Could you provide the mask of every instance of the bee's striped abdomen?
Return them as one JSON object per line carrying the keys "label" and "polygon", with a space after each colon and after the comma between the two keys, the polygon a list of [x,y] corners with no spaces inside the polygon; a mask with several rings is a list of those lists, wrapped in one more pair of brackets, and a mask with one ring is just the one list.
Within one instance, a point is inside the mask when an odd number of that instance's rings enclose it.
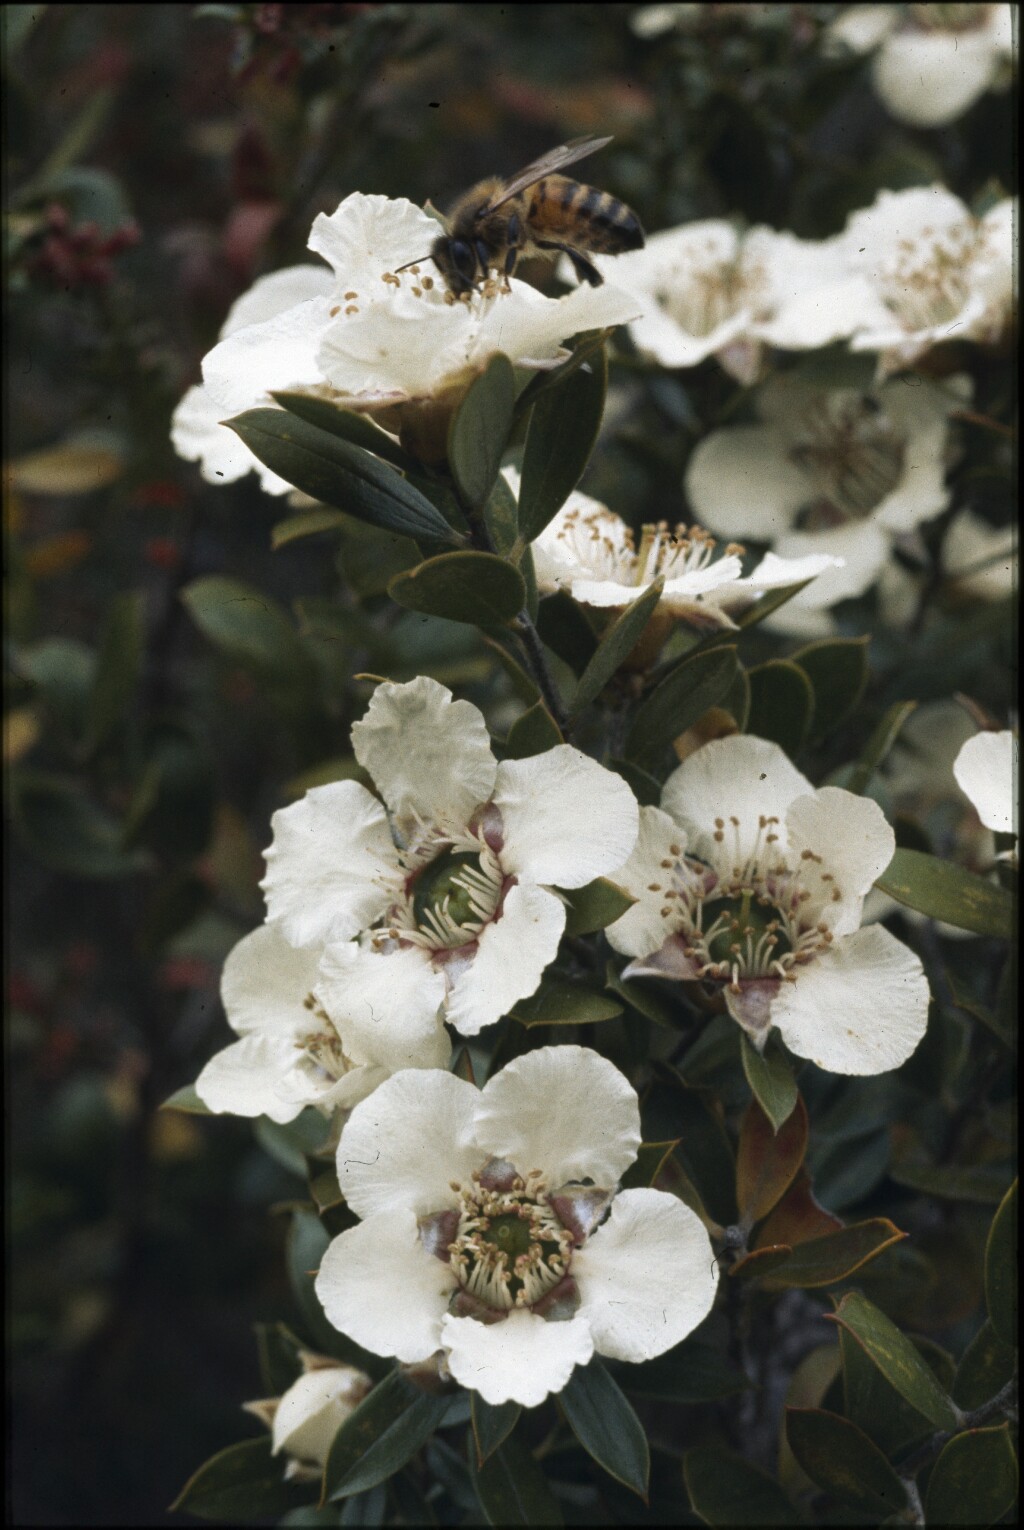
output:
{"label": "bee's striped abdomen", "polygon": [[561,238],[579,248],[599,253],[619,253],[644,246],[644,234],[638,219],[629,207],[611,194],[562,176],[548,176],[532,189],[529,210],[529,225],[539,233]]}

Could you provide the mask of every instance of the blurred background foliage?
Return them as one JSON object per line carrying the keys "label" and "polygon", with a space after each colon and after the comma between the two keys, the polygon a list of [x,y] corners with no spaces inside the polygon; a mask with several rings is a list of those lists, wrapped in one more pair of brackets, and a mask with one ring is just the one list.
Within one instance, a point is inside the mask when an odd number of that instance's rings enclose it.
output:
{"label": "blurred background foliage", "polygon": [[[316,782],[355,772],[347,735],[370,690],[358,673],[430,674],[476,701],[501,733],[521,710],[505,673],[473,628],[397,610],[382,593],[402,550],[366,527],[271,547],[286,504],[261,493],[254,476],[218,489],[172,454],[168,419],[234,300],[259,274],[302,259],[311,219],[354,189],[437,203],[580,132],[615,135],[593,176],[637,209],[650,232],[692,219],[736,214],[814,239],[833,234],[881,189],[943,181],[975,208],[1013,188],[1012,95],[987,94],[953,126],[923,133],[893,122],[872,92],[863,60],[826,59],[819,45],[832,5],[704,5],[681,27],[649,40],[631,30],[632,6],[300,4],[288,5],[12,5],[3,7],[8,351],[4,531],[8,565],[6,758],[10,818],[7,981],[14,1519],[21,1523],[169,1524],[166,1507],[198,1461],[246,1431],[238,1404],[261,1393],[251,1324],[295,1313],[285,1276],[286,1205],[305,1194],[293,1171],[258,1145],[248,1123],[157,1111],[228,1037],[216,992],[223,955],[262,915],[258,884],[271,811]],[[912,937],[944,985],[927,1040],[902,1073],[857,1083],[804,1070],[816,1193],[832,1212],[890,1216],[915,1237],[873,1266],[872,1299],[937,1345],[959,1352],[980,1323],[981,1243],[1009,1178],[1011,1086],[1004,1040],[966,1017],[997,1002],[998,942],[945,939],[930,926]],[[583,487],[632,521],[685,518],[680,479],[692,446],[736,406],[737,386],[712,362],[676,375],[643,367],[620,339],[604,436]],[[1011,649],[1004,605],[934,612],[897,636],[876,632],[865,712],[800,763],[814,780],[860,753],[866,731],[895,698],[935,699],[960,689],[1004,723]],[[953,498],[997,524],[1010,516],[1011,457],[1004,434],[975,430]],[[794,1292],[772,1310],[788,1368],[829,1335],[818,1304]],[[974,358],[977,413],[1006,414],[1012,373],[1005,358]],[[240,581],[238,622],[204,623],[201,578]],[[905,816],[902,842],[951,854],[952,843],[916,803]],[[907,1158],[969,1164],[959,1190],[895,1169]],[[701,1083],[727,1093],[710,1038]],[[630,1523],[647,1512],[619,1491],[610,1511]],[[778,641],[757,632],[748,658],[776,654]],[[870,597],[845,630],[872,631]]]}

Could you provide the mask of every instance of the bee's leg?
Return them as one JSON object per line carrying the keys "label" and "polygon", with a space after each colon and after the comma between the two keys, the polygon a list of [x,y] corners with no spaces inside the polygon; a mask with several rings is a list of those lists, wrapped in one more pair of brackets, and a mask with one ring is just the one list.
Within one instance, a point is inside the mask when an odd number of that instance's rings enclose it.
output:
{"label": "bee's leg", "polygon": [[512,213],[508,221],[507,228],[508,247],[505,258],[504,266],[505,290],[509,291],[509,280],[514,273],[518,259],[522,242],[522,228],[518,214]]}
{"label": "bee's leg", "polygon": [[594,265],[577,251],[564,243],[556,241],[537,241],[538,247],[544,249],[552,249],[561,251],[569,257],[578,279],[596,287],[603,284],[604,278]]}
{"label": "bee's leg", "polygon": [[490,266],[492,262],[491,252],[483,240],[478,239],[473,243],[479,269],[479,283],[484,283],[488,278]]}

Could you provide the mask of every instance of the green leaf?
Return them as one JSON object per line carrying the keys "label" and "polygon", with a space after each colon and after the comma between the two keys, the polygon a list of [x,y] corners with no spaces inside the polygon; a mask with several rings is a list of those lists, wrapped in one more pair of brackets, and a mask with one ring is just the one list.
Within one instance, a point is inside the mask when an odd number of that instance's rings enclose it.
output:
{"label": "green leaf", "polygon": [[254,1323],[258,1350],[262,1384],[268,1397],[282,1395],[303,1372],[301,1354],[303,1347],[301,1343],[284,1323]]}
{"label": "green leaf", "polygon": [[523,609],[526,598],[525,584],[519,571],[509,563],[492,554],[468,551],[442,554],[394,577],[388,584],[388,593],[396,603],[410,609],[484,627],[507,624]]}
{"label": "green leaf", "polygon": [[561,386],[539,397],[532,409],[524,448],[519,499],[519,534],[523,545],[532,542],[546,527],[580,481],[597,439],[604,409],[607,380],[607,358],[603,348],[587,362],[573,370]]}
{"label": "green leaf", "polygon": [[584,332],[577,337],[571,354],[559,367],[535,373],[517,398],[516,413],[518,418],[528,411],[541,396],[560,389],[571,374],[602,351],[608,338],[614,333],[614,326],[599,330]]}
{"label": "green leaf", "polygon": [[538,1526],[562,1526],[563,1519],[540,1466],[517,1432],[513,1432],[478,1468],[474,1459],[475,1449],[470,1451],[470,1474],[488,1525],[501,1527]]}
{"label": "green leaf", "polygon": [[307,1107],[290,1122],[278,1123],[265,1116],[258,1117],[255,1124],[255,1136],[264,1150],[288,1171],[302,1178],[306,1177],[306,1155],[317,1151],[322,1147],[329,1128],[322,1114],[313,1107]]}
{"label": "green leaf", "polygon": [[891,1386],[922,1415],[938,1428],[955,1429],[958,1421],[956,1409],[910,1340],[903,1335],[891,1320],[857,1290],[844,1295],[833,1314],[825,1315],[850,1333]]}
{"label": "green leaf", "polygon": [[990,1321],[986,1321],[967,1347],[958,1366],[952,1393],[954,1401],[961,1409],[972,1410],[981,1406],[998,1393],[1012,1378],[1016,1369],[1016,1353],[1014,1347],[1003,1342],[996,1333]]}
{"label": "green leaf", "polygon": [[286,1243],[286,1256],[289,1279],[305,1331],[315,1346],[336,1354],[337,1342],[343,1338],[327,1320],[314,1289],[314,1280],[330,1238],[314,1211],[305,1207],[298,1207],[294,1209]]}
{"label": "green leaf", "polygon": [[277,523],[271,530],[271,548],[275,551],[296,540],[327,531],[344,531],[351,519],[342,511],[325,506],[293,515]]}
{"label": "green leaf", "polygon": [[451,421],[447,449],[448,463],[462,499],[468,505],[480,512],[486,504],[499,473],[503,453],[511,430],[515,400],[515,382],[512,364],[505,354],[498,352],[490,360],[485,370],[475,380],[463,398]]}
{"label": "green leaf", "polygon": [[64,744],[73,747],[78,745],[85,728],[97,666],[97,655],[91,648],[75,639],[50,638],[15,651],[13,662],[16,673],[25,677],[38,687],[50,715],[56,724]]}
{"label": "green leaf", "polygon": [[649,984],[633,979],[625,982],[610,959],[606,967],[605,988],[622,999],[638,1013],[655,1024],[666,1028],[678,1030],[681,1024],[679,1015],[669,1000]]}
{"label": "green leaf", "polygon": [[665,748],[690,727],[712,706],[717,705],[734,684],[738,666],[736,647],[724,646],[699,652],[681,662],[641,702],[626,742],[625,753],[629,759],[643,762]]}
{"label": "green leaf", "polygon": [[308,683],[313,675],[312,662],[288,616],[280,605],[260,589],[237,580],[220,576],[205,576],[191,582],[181,593],[181,598],[197,626],[212,643],[226,654],[276,678],[294,683],[297,679]]}
{"label": "green leaf", "polygon": [[897,849],[887,869],[876,881],[875,885],[897,901],[930,917],[982,935],[1009,938],[1013,929],[1013,898],[1007,890],[957,865],[919,851]]}
{"label": "green leaf", "polygon": [[[498,554],[504,557],[510,557],[515,548],[518,529],[518,508],[515,496],[506,478],[500,473],[494,483],[483,512],[484,520]],[[528,600],[530,600],[530,580],[527,560],[524,556],[521,567],[528,590]],[[536,613],[535,609],[530,615],[535,619]],[[536,598],[535,588],[532,599]]]}
{"label": "green leaf", "polygon": [[746,727],[749,733],[777,743],[791,758],[799,752],[808,737],[815,701],[811,682],[799,665],[789,660],[772,660],[747,671],[752,693]]}
{"label": "green leaf", "polygon": [[630,1365],[621,1372],[624,1381],[634,1395],[665,1401],[690,1404],[716,1401],[750,1388],[751,1383],[743,1373],[730,1364],[723,1351],[701,1340],[689,1338],[654,1360],[638,1365]]}
{"label": "green leaf", "polygon": [[833,1285],[845,1279],[906,1235],[885,1218],[874,1218],[797,1244],[778,1266],[765,1272],[767,1289],[812,1288]]}
{"label": "green leaf", "polygon": [[651,1188],[679,1143],[680,1138],[667,1141],[651,1143],[641,1143],[635,1160],[623,1174],[620,1183],[621,1188]]}
{"label": "green leaf", "polygon": [[763,1052],[757,1050],[744,1032],[741,1038],[741,1057],[744,1074],[756,1099],[776,1132],[783,1126],[794,1109],[799,1096],[789,1060],[776,1038],[770,1035]]}
{"label": "green leaf", "polygon": [[144,639],[144,623],[141,597],[134,593],[114,597],[108,607],[97,657],[95,676],[88,700],[83,748],[89,753],[104,742],[123,717],[131,703],[140,677]]}
{"label": "green leaf", "polygon": [[614,1018],[622,1013],[622,1005],[604,994],[567,980],[545,977],[534,994],[514,1005],[509,1012],[510,1017],[527,1027],[567,1024],[594,1023]]}
{"label": "green leaf", "polygon": [[256,407],[226,422],[258,459],[284,479],[313,498],[372,525],[419,540],[438,541],[456,544],[462,540],[432,503],[398,473],[369,452],[283,410]]}
{"label": "green leaf", "polygon": [[894,1513],[906,1507],[906,1495],[897,1473],[881,1451],[854,1423],[832,1412],[812,1408],[802,1409],[786,1408],[785,1426],[788,1443],[798,1463],[812,1481],[841,1500],[874,1515]]}
{"label": "green leaf", "polygon": [[970,1526],[992,1525],[1003,1518],[1015,1503],[1019,1477],[1018,1465],[1008,1422],[997,1426],[966,1430],[947,1443],[935,1463],[929,1479],[926,1500],[926,1521],[929,1525]]}
{"label": "green leaf", "polygon": [[512,1401],[499,1405],[487,1404],[478,1392],[471,1395],[471,1419],[478,1466],[482,1465],[507,1438],[515,1427],[522,1413],[522,1405]]}
{"label": "green leaf", "polygon": [[584,887],[562,892],[567,903],[566,934],[576,936],[590,934],[605,928],[623,916],[637,900],[610,879],[599,877]]}
{"label": "green leaf", "polygon": [[159,1108],[179,1111],[190,1114],[209,1115],[214,1114],[202,1101],[196,1092],[195,1084],[188,1084],[183,1086],[162,1102]]}
{"label": "green leaf", "polygon": [[896,1183],[938,1198],[987,1204],[998,1204],[1006,1191],[1010,1170],[1002,1165],[977,1164],[971,1165],[935,1165],[910,1161],[891,1165],[888,1174]]}
{"label": "green leaf", "polygon": [[595,700],[632,651],[643,634],[661,596],[664,584],[664,579],[659,576],[640,598],[629,604],[603,634],[593,655],[579,680],[570,705],[570,716],[576,717]]}
{"label": "green leaf", "polygon": [[[844,1329],[840,1329],[840,1351],[842,1360],[844,1413],[889,1456],[927,1437],[933,1428],[913,1406],[891,1386],[858,1342]],[[939,1350],[924,1340],[916,1340],[912,1346],[930,1370],[939,1363]],[[942,1373],[935,1376],[940,1386],[953,1379],[943,1366]]]}
{"label": "green leaf", "polygon": [[572,600],[564,589],[540,601],[536,625],[542,641],[578,675],[583,673],[596,651],[597,641],[582,607]]}
{"label": "green leaf", "polygon": [[218,1452],[194,1473],[171,1506],[169,1512],[186,1512],[203,1519],[239,1524],[254,1518],[276,1518],[302,1502],[302,1489],[284,1482],[284,1466],[280,1458],[272,1457],[272,1439],[268,1436],[242,1441]]}
{"label": "green leaf", "polygon": [[143,868],[148,863],[144,852],[123,847],[123,826],[81,792],[78,786],[49,773],[21,772],[10,780],[10,802],[13,821],[23,845],[44,865],[73,877],[98,878],[124,876]]}
{"label": "green leaf", "polygon": [[611,756],[605,761],[607,768],[612,769],[626,781],[635,795],[640,806],[660,806],[662,787],[657,778],[633,762]]}
{"label": "green leaf", "polygon": [[316,395],[289,390],[271,391],[271,396],[283,408],[309,424],[351,444],[364,449],[404,470],[418,470],[419,464],[402,449],[397,442],[366,415],[346,409],[333,400]]}
{"label": "green leaf", "polygon": [[846,788],[855,794],[863,794],[867,789],[875,772],[884,761],[903,727],[918,705],[917,701],[903,701],[892,704],[876,726],[860,759],[850,777]]}
{"label": "green leaf", "polygon": [[998,1209],[992,1222],[985,1250],[985,1293],[989,1317],[996,1335],[1007,1345],[1017,1346],[1016,1266],[1017,1204],[1017,1183],[1016,1179]]}
{"label": "green leaf", "polygon": [[868,636],[849,639],[828,639],[810,643],[790,656],[809,680],[813,689],[814,705],[810,736],[815,741],[828,736],[848,717],[862,699],[868,681]]}
{"label": "green leaf", "polygon": [[386,1480],[407,1463],[438,1428],[451,1403],[451,1395],[431,1395],[417,1388],[397,1368],[379,1382],[340,1428],[334,1439],[324,1467],[322,1501],[332,1500],[362,1492]]}
{"label": "green leaf", "polygon": [[777,1130],[755,1098],[750,1102],[741,1124],[737,1156],[737,1202],[741,1218],[748,1227],[765,1217],[786,1192],[801,1166],[806,1153],[809,1130],[807,1112],[801,1097],[797,1094],[795,1106],[782,1126]]}
{"label": "green leaf", "polygon": [[547,751],[563,742],[562,734],[543,701],[539,700],[515,721],[509,731],[505,745],[505,756],[512,759],[527,758]]}
{"label": "green leaf", "polygon": [[650,1454],[646,1435],[638,1417],[618,1385],[600,1360],[595,1357],[585,1366],[577,1366],[559,1397],[559,1404],[576,1437],[593,1459],[609,1474],[646,1501],[650,1471]]}
{"label": "green leaf", "polygon": [[717,1445],[705,1445],[687,1450],[684,1459],[684,1478],[694,1512],[708,1525],[733,1527],[747,1525],[786,1526],[798,1525],[800,1520],[779,1484],[766,1473],[748,1463],[743,1457]]}
{"label": "green leaf", "polygon": [[807,579],[793,584],[774,588],[758,596],[755,602],[737,617],[737,626],[744,631],[758,625],[792,599],[812,583],[812,579]]}

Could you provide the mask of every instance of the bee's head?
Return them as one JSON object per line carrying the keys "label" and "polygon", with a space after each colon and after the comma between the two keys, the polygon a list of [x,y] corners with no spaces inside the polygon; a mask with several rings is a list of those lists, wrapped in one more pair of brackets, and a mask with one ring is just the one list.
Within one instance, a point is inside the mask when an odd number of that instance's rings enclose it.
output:
{"label": "bee's head", "polygon": [[469,242],[463,239],[445,234],[438,237],[431,248],[431,257],[441,274],[449,290],[457,297],[474,289],[478,273],[478,264],[475,252]]}

